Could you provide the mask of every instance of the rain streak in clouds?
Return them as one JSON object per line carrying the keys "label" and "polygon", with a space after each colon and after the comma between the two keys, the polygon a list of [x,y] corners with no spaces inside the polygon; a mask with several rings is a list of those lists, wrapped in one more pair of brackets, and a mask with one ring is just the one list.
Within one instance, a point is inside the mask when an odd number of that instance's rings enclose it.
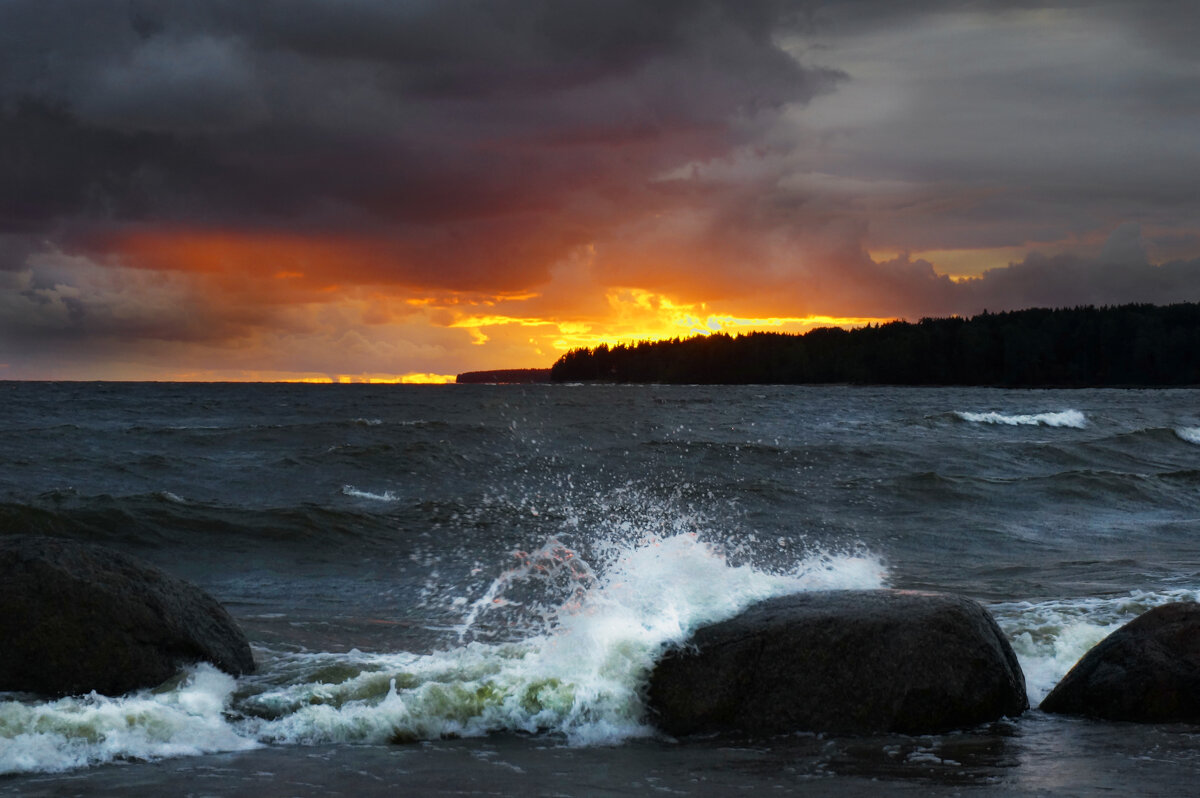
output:
{"label": "rain streak in clouds", "polygon": [[152,2],[12,0],[0,14],[0,377],[154,378],[401,374],[549,364],[563,349],[603,335],[685,334],[708,315],[777,323],[809,316],[905,318],[1032,306],[1200,300],[1200,149],[1200,63],[1191,44],[1200,12],[1184,2],[1107,3],[657,2]]}

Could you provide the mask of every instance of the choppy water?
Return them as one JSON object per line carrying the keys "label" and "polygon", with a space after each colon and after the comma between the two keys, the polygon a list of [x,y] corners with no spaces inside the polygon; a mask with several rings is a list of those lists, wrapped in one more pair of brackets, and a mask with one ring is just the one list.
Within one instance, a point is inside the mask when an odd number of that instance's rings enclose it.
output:
{"label": "choppy water", "polygon": [[[1200,393],[1190,390],[1027,391],[828,387],[123,385],[0,383],[0,534],[34,531],[97,541],[140,556],[205,587],[227,606],[251,637],[261,672],[237,681],[203,665],[160,689],[114,699],[93,696],[48,702],[0,696],[0,792],[61,795],[102,791],[183,793],[203,778],[203,794],[313,794],[333,788],[384,795],[400,782],[424,792],[638,794],[654,787],[701,795],[759,787],[838,792],[1094,792],[1115,784],[1178,795],[1200,774],[1199,729],[1082,722],[1038,714],[964,733],[926,737],[667,742],[646,725],[639,693],[657,654],[700,624],[729,616],[756,599],[792,591],[887,586],[958,591],[988,604],[1016,648],[1035,705],[1075,661],[1108,632],[1153,605],[1200,598]],[[554,774],[583,769],[590,776],[562,783]]]}

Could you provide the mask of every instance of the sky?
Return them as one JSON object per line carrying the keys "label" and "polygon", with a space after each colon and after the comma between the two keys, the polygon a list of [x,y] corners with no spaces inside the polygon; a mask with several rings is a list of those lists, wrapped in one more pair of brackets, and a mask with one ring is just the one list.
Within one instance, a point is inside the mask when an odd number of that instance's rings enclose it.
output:
{"label": "sky", "polygon": [[7,0],[0,4],[0,379],[437,381],[467,370],[548,366],[571,347],[713,332],[778,331],[1024,308],[1200,300],[1200,2],[1173,1],[721,0]]}

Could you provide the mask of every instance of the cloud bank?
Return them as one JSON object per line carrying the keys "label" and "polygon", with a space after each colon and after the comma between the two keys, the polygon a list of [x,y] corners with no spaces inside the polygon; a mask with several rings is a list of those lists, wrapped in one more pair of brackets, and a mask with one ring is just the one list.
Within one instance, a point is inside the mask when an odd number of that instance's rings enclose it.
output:
{"label": "cloud bank", "polygon": [[1200,173],[1200,62],[1182,31],[1199,20],[1187,3],[1056,3],[696,1],[328,0],[172,3],[149,0],[10,1],[0,16],[0,377],[430,372],[546,364],[584,332],[635,330],[671,307],[752,318],[911,317],[1022,307],[1200,300],[1200,199],[1191,176]]}

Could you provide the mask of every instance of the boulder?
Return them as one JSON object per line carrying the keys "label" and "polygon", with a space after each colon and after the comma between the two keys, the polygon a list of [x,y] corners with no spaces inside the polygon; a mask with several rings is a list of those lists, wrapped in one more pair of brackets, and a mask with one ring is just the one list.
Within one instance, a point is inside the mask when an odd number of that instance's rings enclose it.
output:
{"label": "boulder", "polygon": [[1111,634],[1084,655],[1039,706],[1045,712],[1080,715],[1115,720],[1150,722],[1200,721],[1200,603],[1175,603],[1161,606],[1146,612]]}
{"label": "boulder", "polygon": [[234,675],[254,671],[254,661],[246,638],[223,607],[197,587],[133,558],[95,545],[64,539],[22,535],[0,537],[0,680],[0,691],[23,691],[57,696],[90,692],[117,695],[137,688],[155,686],[177,673],[181,665],[204,660]]}
{"label": "boulder", "polygon": [[660,728],[673,736],[725,731],[771,734],[798,731],[845,733],[932,733],[967,727],[1022,713],[1028,706],[1023,673],[1009,644],[989,613],[976,602],[959,596],[888,590],[803,592],[760,602],[732,619],[699,629],[685,646],[669,651],[652,671],[647,694],[649,709]]}

